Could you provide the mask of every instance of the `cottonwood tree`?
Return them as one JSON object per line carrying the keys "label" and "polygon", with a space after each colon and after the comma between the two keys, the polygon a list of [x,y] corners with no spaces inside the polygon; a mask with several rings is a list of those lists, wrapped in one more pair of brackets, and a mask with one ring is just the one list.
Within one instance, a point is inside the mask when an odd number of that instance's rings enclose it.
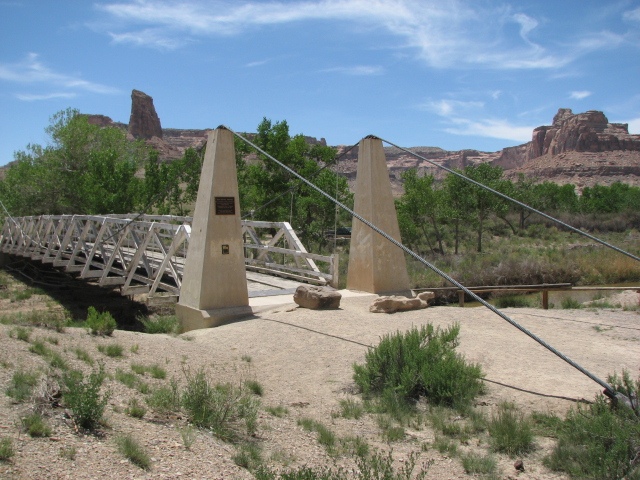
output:
{"label": "cottonwood tree", "polygon": [[139,203],[141,180],[134,175],[149,152],[142,142],[132,142],[127,140],[125,131],[116,127],[102,127],[88,123],[87,117],[72,108],[54,114],[46,131],[51,141],[48,146],[29,145],[26,150],[17,152],[0,185],[0,194],[12,215],[69,214],[126,213],[136,209]]}
{"label": "cottonwood tree", "polygon": [[[324,234],[326,230],[333,229],[336,219],[336,209],[334,203],[302,182],[265,156],[257,153],[243,141],[236,140],[236,158],[241,206],[243,215],[257,220],[274,221],[289,221],[305,244],[315,243],[319,250],[328,243]],[[260,148],[340,201],[347,204],[352,203],[352,195],[349,191],[346,179],[336,174],[329,168],[335,157],[335,149],[321,145],[310,145],[302,135],[290,136],[287,121],[274,122],[265,118],[258,126],[256,134],[251,136],[251,140]],[[345,220],[344,214],[339,213],[340,218]]]}

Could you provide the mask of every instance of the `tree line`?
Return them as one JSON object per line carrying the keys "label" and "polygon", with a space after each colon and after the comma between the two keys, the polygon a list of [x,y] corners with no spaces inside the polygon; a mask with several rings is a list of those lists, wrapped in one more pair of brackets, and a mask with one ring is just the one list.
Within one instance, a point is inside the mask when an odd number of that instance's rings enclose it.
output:
{"label": "tree line", "polygon": [[[484,248],[484,237],[489,226],[497,231],[496,222],[502,223],[508,233],[515,235],[525,233],[534,217],[542,218],[529,210],[477,186],[461,177],[450,173],[441,181],[437,181],[433,175],[420,176],[415,168],[403,172],[404,194],[395,202],[403,241],[419,253],[460,253],[462,239],[473,233],[476,252],[481,253]],[[503,168],[488,164],[480,164],[467,167],[456,172],[470,179],[545,213],[562,217],[573,226],[572,218],[588,215],[597,220],[601,215],[628,214],[635,217],[640,208],[640,188],[617,182],[609,186],[598,185],[584,188],[580,195],[573,184],[560,185],[547,181],[539,183],[521,174],[515,182],[503,177]]]}
{"label": "tree line", "polygon": [[[181,158],[165,162],[159,160],[158,152],[140,140],[130,141],[123,129],[116,127],[102,127],[90,124],[86,116],[71,108],[54,114],[46,130],[51,142],[45,146],[29,144],[24,151],[17,151],[0,184],[0,199],[11,216],[54,214],[111,214],[134,213],[187,215],[192,213],[197,194],[204,152],[188,148]],[[334,227],[337,213],[332,202],[300,182],[240,140],[236,140],[236,163],[238,174],[241,211],[243,217],[271,221],[289,221],[306,243],[315,242],[320,249],[327,243],[323,232]],[[336,154],[335,149],[320,145],[309,145],[302,135],[290,136],[287,121],[274,122],[264,118],[251,138],[255,144],[341,201],[348,204],[353,201],[346,180],[331,170]]]}

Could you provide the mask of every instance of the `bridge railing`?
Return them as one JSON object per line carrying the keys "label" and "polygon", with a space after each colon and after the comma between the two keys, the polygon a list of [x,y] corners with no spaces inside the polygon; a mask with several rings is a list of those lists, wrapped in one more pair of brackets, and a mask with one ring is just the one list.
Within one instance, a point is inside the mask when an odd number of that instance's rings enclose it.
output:
{"label": "bridge railing", "polygon": [[[139,294],[179,296],[183,270],[191,233],[191,217],[142,215],[44,215],[35,217],[6,217],[0,239],[0,251],[41,261],[78,274],[80,278],[93,279],[103,286],[119,285],[123,295]],[[337,285],[338,256],[321,256],[307,252],[288,222],[268,222],[242,221],[245,241],[245,263],[248,269],[296,279],[311,283]],[[323,265],[321,270],[316,262]]]}

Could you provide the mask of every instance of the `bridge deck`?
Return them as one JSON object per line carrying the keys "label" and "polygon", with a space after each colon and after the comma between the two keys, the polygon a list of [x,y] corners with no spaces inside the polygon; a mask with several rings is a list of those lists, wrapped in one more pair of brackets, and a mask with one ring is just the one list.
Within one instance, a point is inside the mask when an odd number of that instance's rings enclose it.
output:
{"label": "bridge deck", "polygon": [[[191,217],[121,215],[103,216],[62,215],[58,216],[6,218],[0,237],[0,252],[38,260],[77,274],[81,278],[95,281],[102,286],[119,286],[123,295],[146,294],[151,302],[175,301],[179,297],[185,260],[191,234]],[[292,293],[300,282],[337,285],[338,277],[337,255],[325,256],[307,252],[288,222],[270,222],[242,221],[249,297],[273,296]],[[320,262],[324,268],[319,268],[316,262]]]}

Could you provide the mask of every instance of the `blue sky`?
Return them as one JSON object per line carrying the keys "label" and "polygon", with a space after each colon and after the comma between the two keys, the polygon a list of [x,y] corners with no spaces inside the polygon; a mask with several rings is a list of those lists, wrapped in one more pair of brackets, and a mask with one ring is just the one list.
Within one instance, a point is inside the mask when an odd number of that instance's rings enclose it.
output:
{"label": "blue sky", "polygon": [[44,130],[53,114],[68,107],[129,123],[131,89],[141,90],[152,96],[164,128],[214,128],[222,123],[237,131],[254,131],[262,117],[289,122],[290,132],[325,138],[330,145],[355,143],[371,133],[403,146],[435,146],[450,150],[470,148],[492,151],[529,141],[533,127],[550,124],[558,108],[571,108],[575,112],[602,110],[612,122],[629,122],[631,133],[640,133],[640,0],[527,0],[511,1],[477,0],[311,0],[307,1],[127,0],[84,1],[76,0],[0,0],[0,166],[12,160],[14,151],[24,149],[28,143],[48,144]]}

